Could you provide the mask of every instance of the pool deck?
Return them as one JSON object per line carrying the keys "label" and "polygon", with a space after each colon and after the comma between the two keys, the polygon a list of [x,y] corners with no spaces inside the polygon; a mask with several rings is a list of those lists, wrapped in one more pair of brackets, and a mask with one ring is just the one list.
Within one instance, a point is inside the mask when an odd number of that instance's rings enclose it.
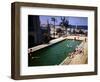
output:
{"label": "pool deck", "polygon": [[86,62],[88,57],[87,53],[87,49],[85,48],[87,48],[87,44],[85,42],[84,46],[84,50],[83,53],[79,54],[76,55],[70,63],[71,64],[86,64],[88,62]]}
{"label": "pool deck", "polygon": [[[72,55],[73,56],[69,56],[59,65],[67,65],[71,64],[69,65],[78,64],[86,64],[87,62],[88,57],[87,52],[88,52],[87,49],[87,41],[86,43],[83,39],[83,42],[77,47],[81,48],[82,47],[83,48],[83,52],[81,53],[77,53],[77,52]],[[83,38],[84,40],[85,37],[80,38],[82,39]]]}

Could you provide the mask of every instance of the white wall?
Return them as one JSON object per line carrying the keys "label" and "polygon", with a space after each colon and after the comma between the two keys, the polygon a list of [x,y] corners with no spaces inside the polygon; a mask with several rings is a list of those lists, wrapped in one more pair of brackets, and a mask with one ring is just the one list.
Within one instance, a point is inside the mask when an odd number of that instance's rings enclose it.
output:
{"label": "white wall", "polygon": [[[30,2],[45,3],[60,4],[76,5],[80,5],[93,6],[98,6],[99,10],[98,14],[98,18],[100,18],[100,0],[37,0],[39,1],[35,0],[0,0],[0,82],[15,82],[15,80],[10,79],[10,73],[11,67],[10,69],[11,63],[11,2],[18,1]],[[67,82],[65,81],[70,82],[68,81],[72,82],[76,82],[75,81],[79,82],[81,81],[86,82],[84,81],[88,82],[93,81],[97,82],[100,81],[100,72],[99,70],[99,75],[95,76],[97,75],[93,76],[87,76],[71,77],[58,78],[46,79],[30,80],[28,80],[30,82],[36,81],[37,82],[48,82],[46,81],[50,82],[52,81]],[[98,57],[99,61],[97,62],[100,62],[100,49],[99,51]],[[28,81],[27,80],[23,80],[23,82],[27,82]],[[98,34],[99,32],[98,36],[100,33],[100,29],[98,28],[99,31]],[[100,38],[98,38],[98,43],[100,40]],[[100,19],[98,19],[98,22],[100,22]],[[99,68],[97,69],[100,69],[100,65],[99,63]],[[100,47],[100,46],[99,46],[98,50]],[[97,26],[99,27],[100,25]],[[100,45],[100,43],[98,44]]]}

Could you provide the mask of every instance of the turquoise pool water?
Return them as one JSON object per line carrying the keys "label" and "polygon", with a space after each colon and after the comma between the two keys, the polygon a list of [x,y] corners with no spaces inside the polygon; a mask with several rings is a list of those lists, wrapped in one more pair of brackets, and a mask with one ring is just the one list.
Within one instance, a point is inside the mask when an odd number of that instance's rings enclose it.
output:
{"label": "turquoise pool water", "polygon": [[75,48],[83,41],[75,40],[77,41],[73,40],[65,40],[58,43],[54,44],[53,45],[39,50],[32,53],[31,54],[33,55],[29,56],[28,57],[28,66],[42,66],[55,65],[59,65],[68,55],[70,53],[75,50]]}

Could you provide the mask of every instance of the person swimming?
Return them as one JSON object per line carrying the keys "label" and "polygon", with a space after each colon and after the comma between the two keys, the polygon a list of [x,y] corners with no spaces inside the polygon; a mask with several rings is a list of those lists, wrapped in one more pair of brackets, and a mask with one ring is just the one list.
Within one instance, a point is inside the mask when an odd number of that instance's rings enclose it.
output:
{"label": "person swimming", "polygon": [[67,43],[67,47],[72,47],[72,45],[68,44]]}
{"label": "person swimming", "polygon": [[67,46],[68,47],[69,47],[68,43]]}

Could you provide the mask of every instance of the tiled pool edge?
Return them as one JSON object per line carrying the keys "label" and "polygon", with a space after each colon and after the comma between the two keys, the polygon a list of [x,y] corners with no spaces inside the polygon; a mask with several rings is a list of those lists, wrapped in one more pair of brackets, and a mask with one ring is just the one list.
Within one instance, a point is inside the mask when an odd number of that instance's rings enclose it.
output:
{"label": "tiled pool edge", "polygon": [[59,42],[64,40],[68,38],[65,37],[60,37],[62,38],[55,39],[50,41],[50,43],[46,44],[39,45],[35,47],[29,48],[28,50],[32,49],[32,52],[39,50],[43,48],[48,47]]}

